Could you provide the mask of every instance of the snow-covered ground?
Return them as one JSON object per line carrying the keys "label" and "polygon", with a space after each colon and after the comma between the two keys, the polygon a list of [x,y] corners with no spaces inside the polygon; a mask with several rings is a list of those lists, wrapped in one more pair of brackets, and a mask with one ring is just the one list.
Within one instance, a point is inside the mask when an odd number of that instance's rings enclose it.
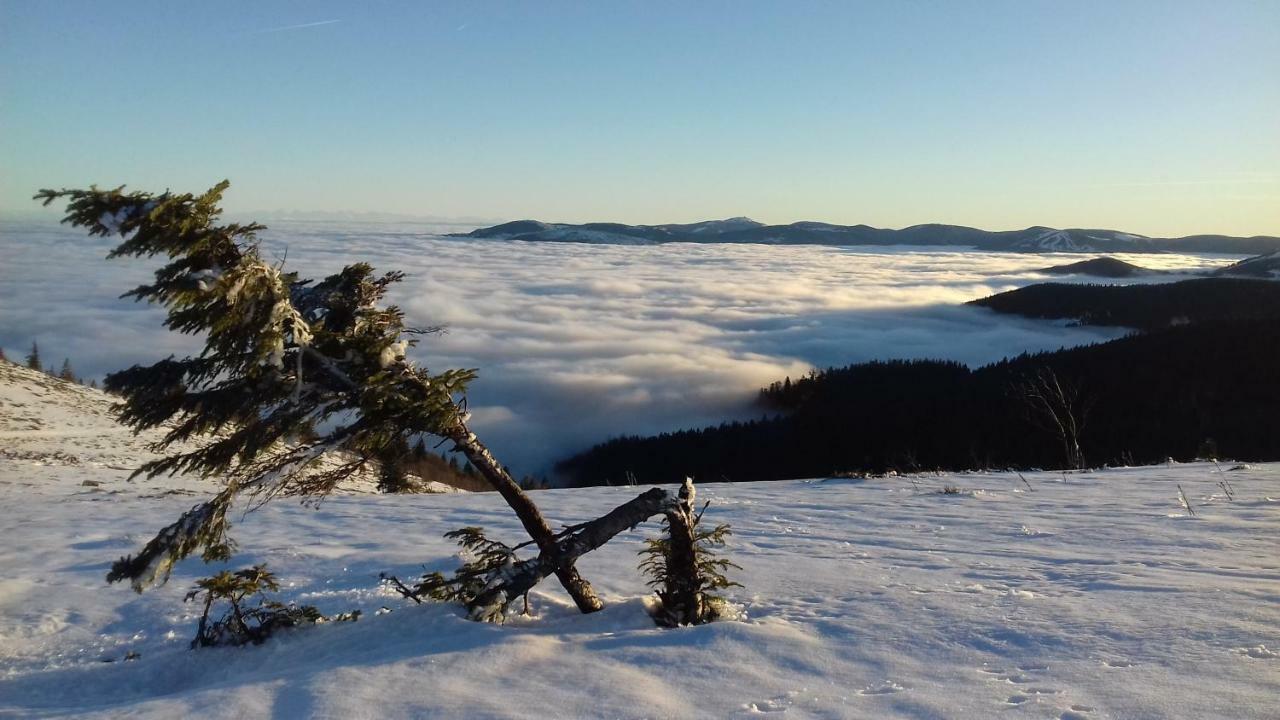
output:
{"label": "snow-covered ground", "polygon": [[[112,426],[102,395],[9,369],[0,379],[0,716],[257,717],[615,717],[1202,718],[1276,718],[1280,674],[1280,465],[1191,464],[1066,474],[1000,473],[701,486],[710,521],[732,523],[731,555],[745,588],[730,591],[744,618],[696,628],[658,630],[645,615],[643,580],[635,570],[639,540],[658,531],[652,523],[619,537],[579,565],[610,605],[598,615],[580,616],[552,581],[535,592],[532,616],[498,626],[471,623],[451,605],[414,606],[379,584],[379,571],[407,577],[456,565],[455,548],[440,535],[463,525],[480,525],[513,542],[524,538],[496,494],[386,496],[347,492],[312,508],[281,500],[243,518],[235,533],[242,550],[233,567],[267,561],[283,580],[282,599],[315,604],[325,613],[362,608],[360,621],[297,630],[257,647],[190,651],[197,609],[181,600],[195,579],[217,570],[188,560],[165,587],[140,595],[102,581],[109,565],[208,493],[213,482],[186,477],[127,482],[128,469],[148,457],[143,442]],[[636,488],[540,491],[535,498],[554,523],[589,519],[636,494]],[[1194,517],[1178,501],[1179,484],[1193,503]],[[1232,502],[1217,484],[1225,478],[1235,490]]]}

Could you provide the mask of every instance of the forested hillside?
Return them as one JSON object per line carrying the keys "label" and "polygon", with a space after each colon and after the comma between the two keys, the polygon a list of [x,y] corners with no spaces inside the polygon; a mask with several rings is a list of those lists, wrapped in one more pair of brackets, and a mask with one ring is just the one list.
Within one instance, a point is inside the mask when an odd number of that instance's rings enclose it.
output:
{"label": "forested hillside", "polygon": [[[609,441],[561,463],[558,470],[580,485],[616,483],[631,473],[641,482],[664,482],[689,474],[701,481],[782,479],[858,471],[1057,467],[1158,462],[1168,458],[1222,457],[1260,459],[1280,457],[1280,435],[1273,430],[1280,399],[1280,325],[1272,318],[1227,320],[1171,326],[1101,344],[1018,357],[973,370],[954,362],[920,361],[877,362],[827,370],[805,378],[777,383],[761,391],[764,418],[756,421],[669,433],[650,438],[626,437]],[[1078,423],[1079,459],[1071,457],[1062,433],[1033,394],[1046,378],[1066,390],[1057,414]],[[1146,286],[1151,295],[1167,292],[1159,286]],[[1260,286],[1259,302],[1271,296]],[[1264,307],[1254,303],[1247,315]]]}
{"label": "forested hillside", "polygon": [[1132,327],[1139,329],[1153,329],[1180,324],[1280,317],[1280,283],[1266,280],[1231,278],[1201,278],[1166,284],[1142,285],[1116,285],[1047,283],[1029,286],[973,301],[969,304],[989,308],[997,312],[1046,319],[1069,319],[1082,324]]}

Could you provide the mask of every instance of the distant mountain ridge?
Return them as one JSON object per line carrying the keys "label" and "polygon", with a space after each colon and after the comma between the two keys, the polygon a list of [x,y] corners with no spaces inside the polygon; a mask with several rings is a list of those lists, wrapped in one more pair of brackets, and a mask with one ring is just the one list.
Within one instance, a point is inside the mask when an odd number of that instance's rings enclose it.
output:
{"label": "distant mountain ridge", "polygon": [[1280,283],[1256,278],[1238,277],[1208,277],[1169,283],[1127,285],[1060,283],[1036,284],[970,301],[968,305],[988,308],[998,313],[1013,314],[1031,318],[1069,320],[1074,324],[1128,327],[1148,331],[1194,323],[1206,324],[1280,319]]}
{"label": "distant mountain ridge", "polygon": [[806,220],[785,225],[768,225],[743,217],[683,224],[631,225],[616,223],[569,224],[519,220],[454,235],[463,237],[538,242],[574,242],[594,244],[652,245],[672,242],[846,245],[894,246],[901,245],[973,247],[981,250],[1023,252],[1204,252],[1258,255],[1280,251],[1280,236],[1235,237],[1220,235],[1198,235],[1175,238],[1156,238],[1106,229],[1058,229],[1040,226],[1010,231],[987,231],[969,227],[940,224],[921,224],[897,230],[860,225],[847,226]]}
{"label": "distant mountain ridge", "polygon": [[1245,259],[1214,271],[1215,276],[1236,277],[1251,277],[1265,279],[1275,279],[1280,278],[1280,252],[1273,252]]}

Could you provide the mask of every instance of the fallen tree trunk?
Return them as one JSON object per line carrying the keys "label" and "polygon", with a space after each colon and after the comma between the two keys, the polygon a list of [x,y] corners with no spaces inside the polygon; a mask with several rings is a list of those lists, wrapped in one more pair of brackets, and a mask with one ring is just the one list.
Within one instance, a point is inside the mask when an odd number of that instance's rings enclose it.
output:
{"label": "fallen tree trunk", "polygon": [[541,581],[553,573],[558,574],[566,567],[571,568],[578,558],[602,546],[619,533],[633,528],[657,514],[678,512],[682,507],[682,500],[661,488],[653,488],[596,519],[578,526],[554,540],[554,546],[549,553],[539,545],[540,553],[537,557],[513,563],[497,571],[484,591],[469,608],[472,619],[487,621],[500,620],[505,614],[508,606],[517,599],[524,596]]}
{"label": "fallen tree trunk", "polygon": [[[529,587],[554,572],[581,612],[590,613],[603,609],[603,604],[588,581],[582,577],[574,565],[575,559],[586,551],[570,555],[565,553],[555,534],[536,505],[460,418],[447,436],[486,480],[504,499],[516,514],[525,529],[540,551],[539,559],[544,559],[550,571],[539,576]],[[600,544],[621,530],[616,530],[598,543]],[[514,599],[524,593],[507,596]],[[636,521],[637,523],[653,514]]]}

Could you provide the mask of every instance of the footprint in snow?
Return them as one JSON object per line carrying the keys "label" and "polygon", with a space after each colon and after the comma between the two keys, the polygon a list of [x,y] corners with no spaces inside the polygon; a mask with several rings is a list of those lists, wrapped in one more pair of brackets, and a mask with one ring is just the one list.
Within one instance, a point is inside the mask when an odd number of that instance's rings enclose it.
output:
{"label": "footprint in snow", "polygon": [[1019,687],[1020,692],[1016,695],[1038,696],[1058,695],[1063,692],[1059,690],[1042,686],[1032,686],[1030,687]]}
{"label": "footprint in snow", "polygon": [[1059,720],[1088,720],[1089,714],[1095,709],[1089,706],[1079,705],[1072,705],[1070,709],[1064,712],[1059,716]]}
{"label": "footprint in snow", "polygon": [[1117,669],[1133,667],[1133,662],[1126,660],[1108,660],[1104,661],[1104,665],[1110,668]]}
{"label": "footprint in snow", "polygon": [[1280,658],[1280,652],[1270,650],[1264,645],[1259,645],[1254,647],[1238,649],[1240,653],[1248,657],[1256,659],[1275,659]]}
{"label": "footprint in snow", "polygon": [[870,696],[892,694],[904,691],[906,688],[891,680],[887,680],[877,685],[869,686],[858,691],[857,695]]}
{"label": "footprint in snow", "polygon": [[767,714],[784,713],[788,710],[792,703],[791,697],[785,695],[781,695],[770,699],[746,704],[745,708],[748,713],[755,714]]}

